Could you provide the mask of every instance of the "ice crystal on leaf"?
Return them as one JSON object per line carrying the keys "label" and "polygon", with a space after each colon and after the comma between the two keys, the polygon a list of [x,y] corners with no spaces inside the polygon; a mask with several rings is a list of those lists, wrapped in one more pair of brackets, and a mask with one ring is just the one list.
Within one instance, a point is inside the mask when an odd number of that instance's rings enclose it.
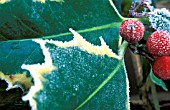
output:
{"label": "ice crystal on leaf", "polygon": [[[142,0],[143,1],[141,2],[146,2],[150,4],[152,3],[152,0]],[[132,0],[132,2],[135,2],[140,3],[141,1],[141,0]]]}
{"label": "ice crystal on leaf", "polygon": [[163,9],[154,9],[153,12],[152,11],[149,17],[149,20],[151,24],[152,25],[150,26],[156,30],[163,30],[168,32],[170,29],[170,11],[165,8],[161,8]]}

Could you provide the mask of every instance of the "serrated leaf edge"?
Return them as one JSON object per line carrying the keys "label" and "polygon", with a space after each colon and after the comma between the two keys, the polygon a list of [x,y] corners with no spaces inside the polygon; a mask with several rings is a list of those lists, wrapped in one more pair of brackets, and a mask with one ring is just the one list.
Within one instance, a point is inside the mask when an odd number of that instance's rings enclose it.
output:
{"label": "serrated leaf edge", "polygon": [[34,97],[34,96],[37,92],[43,88],[42,83],[42,81],[46,81],[45,80],[42,75],[45,74],[49,73],[57,68],[54,65],[53,67],[51,56],[50,58],[50,53],[49,53],[47,48],[45,46],[45,42],[42,41],[38,43],[40,44],[40,45],[43,53],[45,57],[44,62],[45,60],[45,63],[39,64],[26,65],[24,64],[20,67],[23,69],[25,69],[29,71],[34,80],[34,84],[30,89],[28,93],[29,94],[27,94],[21,98],[25,101],[29,100],[30,105],[32,108],[32,110],[37,110],[37,107],[36,102],[33,97]]}
{"label": "serrated leaf edge", "polygon": [[50,53],[46,47],[45,46],[46,43],[50,43],[62,48],[72,47],[73,46],[77,46],[84,51],[85,51],[92,54],[99,55],[106,55],[110,57],[118,59],[118,60],[121,59],[122,56],[120,57],[114,53],[112,51],[106,44],[102,37],[100,37],[101,42],[101,46],[96,46],[88,42],[78,33],[72,29],[70,28],[69,30],[71,31],[74,37],[73,40],[66,42],[59,41],[47,40],[38,39],[34,40],[33,41],[39,44],[45,57],[44,62],[45,60],[45,62],[41,64],[37,64],[27,65],[24,64],[20,67],[23,69],[25,69],[29,71],[34,80],[34,84],[30,89],[30,90],[27,95],[26,95],[21,98],[25,101],[29,100],[30,105],[32,108],[32,110],[37,110],[37,105],[35,99],[34,101],[34,97],[38,91],[40,91],[43,87],[41,82],[46,80],[43,78],[43,74],[47,74],[52,72],[54,70],[58,68],[54,66],[52,62],[52,57],[51,59]]}
{"label": "serrated leaf edge", "polygon": [[26,77],[26,72],[13,74],[8,75],[4,74],[6,73],[0,72],[0,79],[5,80],[7,82],[8,86],[6,89],[6,90],[10,90],[11,89],[20,87],[23,91],[27,90],[33,85],[31,80],[33,79],[30,77]]}
{"label": "serrated leaf edge", "polygon": [[[92,97],[96,95],[95,94],[99,92],[102,87],[106,85],[112,78],[118,70],[122,64],[123,63],[124,65],[124,58],[123,60],[125,52],[125,51],[128,45],[128,42],[124,41],[120,47],[118,51],[120,59],[119,62],[115,68],[112,72],[99,86],[85,99],[75,110],[77,110],[81,108],[83,106],[92,98],[94,98]],[[126,102],[126,108],[129,110],[130,110],[129,95],[129,81],[126,75],[126,87],[127,85],[126,90],[127,99]]]}
{"label": "serrated leaf edge", "polygon": [[[73,46],[77,46],[84,51],[85,51],[91,54],[100,55],[107,55],[108,57],[117,58],[115,59],[120,59],[120,57],[114,53],[113,52],[106,43],[102,37],[99,37],[99,38],[101,42],[101,46],[94,45],[89,42],[88,42],[78,33],[72,29],[70,27],[69,31],[70,30],[74,36],[72,37],[74,37],[73,40],[66,42],[59,41],[49,40],[43,40],[47,43],[50,43],[62,48],[67,48]],[[38,42],[38,40],[35,41]]]}

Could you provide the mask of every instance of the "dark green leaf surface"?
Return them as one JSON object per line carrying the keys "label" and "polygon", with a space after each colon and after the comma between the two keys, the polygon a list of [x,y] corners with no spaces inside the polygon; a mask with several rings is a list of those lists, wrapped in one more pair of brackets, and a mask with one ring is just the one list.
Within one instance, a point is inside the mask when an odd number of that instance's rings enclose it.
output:
{"label": "dark green leaf surface", "polygon": [[[74,42],[80,46],[70,46],[70,44],[66,42],[61,44],[61,42],[55,41],[49,41],[37,40],[40,44],[46,59],[44,64],[40,65],[35,64],[31,65],[24,65],[21,67],[30,71],[35,81],[35,86],[30,91],[23,99],[26,100],[30,100],[31,104],[35,108],[39,110],[44,109],[44,110],[56,108],[54,109],[63,109],[61,110],[73,109],[116,109],[120,110],[125,109],[129,109],[128,99],[128,82],[127,77],[125,73],[125,70],[122,56],[120,60],[112,57],[108,57],[108,53],[105,55],[95,55],[99,52],[93,53],[95,54],[90,54],[91,52],[83,47],[81,48],[82,44],[86,44],[84,40],[82,43],[80,38],[77,42],[74,37],[74,39],[71,44],[74,45]],[[126,42],[125,45],[121,48],[123,53],[127,46]],[[55,68],[49,71],[50,66],[52,61],[52,64]],[[65,44],[69,45],[69,47],[61,48]],[[51,101],[56,103],[51,104]],[[42,80],[41,74],[44,78]],[[102,52],[103,50],[98,49]],[[89,47],[90,44],[86,46]],[[35,102],[31,100],[35,100],[36,104]],[[94,46],[91,48],[94,49]],[[46,43],[49,42],[50,44]],[[106,50],[107,53],[107,47]],[[37,82],[43,82],[41,83]]]}
{"label": "dark green leaf surface", "polygon": [[[43,108],[46,110],[55,108],[61,110],[75,109],[80,104],[103,82],[115,68],[115,67],[118,63],[122,63],[122,61],[119,61],[115,59],[110,58],[106,56],[98,56],[89,54],[86,52],[82,51],[78,48],[76,47],[72,47],[65,49],[59,48],[55,46],[50,45],[48,47],[55,65],[58,69],[53,71],[50,75],[44,75],[45,79],[49,79],[47,81],[43,82],[43,87],[44,85],[43,91],[40,91],[35,97],[36,102],[38,102],[38,110],[40,110]],[[126,102],[127,96],[126,94],[121,94],[125,92],[126,84],[126,79],[125,81],[126,76],[124,73],[125,69],[121,65],[118,71],[114,76],[112,80],[105,85],[86,105],[81,108],[85,110],[89,109],[93,110],[98,109],[110,109],[125,110],[127,105],[123,102]],[[51,103],[51,102],[57,102],[52,104]]]}
{"label": "dark green leaf surface", "polygon": [[[0,22],[2,22],[0,32],[4,37],[0,40],[8,39],[8,40],[33,38],[42,37],[46,35],[52,35],[44,37],[50,39],[55,39],[65,41],[73,39],[71,33],[67,33],[69,28],[73,28],[80,31],[82,33],[83,37],[94,44],[100,45],[99,37],[102,36],[108,45],[112,48],[114,52],[117,52],[118,38],[119,40],[118,33],[118,27],[122,20],[118,16],[107,0],[101,0],[98,4],[96,0],[82,1],[65,1],[64,3],[52,2],[47,1],[45,4],[38,2],[33,2],[30,0],[13,0],[4,4],[0,5],[0,10],[4,13],[0,13],[0,18],[1,16]],[[40,51],[39,46],[30,40],[21,40],[17,41],[0,42],[0,60],[1,64],[0,67],[0,71],[7,73],[12,73],[21,72],[20,68],[21,64],[29,64],[39,62],[43,62],[43,57]],[[55,22],[53,27],[52,23],[49,27],[43,19],[46,19],[51,22]],[[40,36],[32,32],[35,31],[42,34]],[[12,68],[8,69],[7,70],[7,65]],[[29,22],[27,26],[25,21]],[[22,20],[21,25],[19,22]],[[11,27],[6,27],[9,25]],[[64,34],[59,34],[61,33],[66,33]],[[54,34],[58,34],[59,35],[54,35]]]}
{"label": "dark green leaf surface", "polygon": [[151,72],[150,73],[150,77],[153,82],[154,83],[159,86],[162,87],[165,91],[169,91],[168,90],[165,84],[162,80],[158,78]]}
{"label": "dark green leaf surface", "polygon": [[116,7],[120,14],[122,12],[121,8],[122,0],[112,0]]}
{"label": "dark green leaf surface", "polygon": [[20,67],[24,64],[29,65],[39,64],[40,65],[45,62],[45,56],[40,45],[31,40],[34,38],[47,39],[51,39],[59,41],[71,41],[73,38],[73,34],[68,32],[69,28],[72,28],[82,35],[84,39],[85,39],[93,45],[102,45],[99,39],[100,35],[112,51],[118,55],[118,48],[119,37],[118,30],[120,25],[123,20],[116,12],[117,10],[114,9],[107,0],[78,0],[80,1],[75,0],[65,1],[61,3],[57,2],[46,1],[46,3],[34,2],[30,0],[10,0],[12,1],[0,5],[0,14],[1,20],[0,33],[0,71],[6,75],[23,73],[25,71],[30,72],[35,84],[37,80],[34,76],[35,74],[39,74],[46,80],[42,80],[41,77],[37,78],[41,81],[43,88],[35,92],[34,96],[27,99],[32,98],[36,101],[36,109],[41,110],[56,109],[63,110],[80,108],[81,109],[115,109],[120,110],[129,109],[128,86],[128,82],[124,65],[123,58],[120,54],[120,60],[112,57],[108,57],[108,55],[97,55],[94,53],[90,53],[79,46],[71,46],[67,48],[62,48],[53,44],[47,44],[44,46],[49,50],[53,65],[58,68],[48,73],[41,74],[41,72],[32,74],[30,70],[29,71]]}
{"label": "dark green leaf surface", "polygon": [[38,38],[43,36],[52,35],[68,32],[68,28],[72,28],[76,30],[81,30],[104,25],[120,21],[120,18],[116,17],[116,13],[107,0],[102,0],[98,1],[94,0],[85,0],[87,1],[81,0],[80,1],[74,0],[67,0],[61,3],[57,2],[53,2],[47,1],[46,1],[45,5],[44,3],[36,2],[32,2],[32,0],[11,0],[11,2],[8,2],[4,4],[0,5],[0,24],[1,22],[0,30],[1,36],[0,41],[7,40],[19,39],[34,38]]}

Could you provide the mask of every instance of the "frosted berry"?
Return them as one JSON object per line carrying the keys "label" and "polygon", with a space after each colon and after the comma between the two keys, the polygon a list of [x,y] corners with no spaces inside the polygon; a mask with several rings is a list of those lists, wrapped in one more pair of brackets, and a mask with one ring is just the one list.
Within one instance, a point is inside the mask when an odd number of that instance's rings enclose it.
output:
{"label": "frosted berry", "polygon": [[161,56],[163,57],[159,57],[154,63],[152,67],[153,74],[159,78],[165,80],[169,80],[170,78],[170,56]]}
{"label": "frosted berry", "polygon": [[125,40],[131,43],[136,43],[140,41],[143,37],[144,33],[144,25],[140,22],[138,20],[134,20],[131,19],[123,21],[120,27],[119,32],[120,36]]}
{"label": "frosted berry", "polygon": [[146,45],[147,47],[148,52],[152,54],[153,55],[161,56],[168,55],[170,54],[170,43],[169,39],[170,35],[165,31],[159,30],[161,31],[156,31],[154,32],[148,37]]}

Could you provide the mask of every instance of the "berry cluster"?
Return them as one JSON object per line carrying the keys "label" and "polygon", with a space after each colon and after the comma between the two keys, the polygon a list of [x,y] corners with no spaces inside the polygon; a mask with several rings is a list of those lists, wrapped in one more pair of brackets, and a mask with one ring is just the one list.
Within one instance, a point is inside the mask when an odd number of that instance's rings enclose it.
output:
{"label": "berry cluster", "polygon": [[[169,80],[170,78],[170,55],[170,34],[167,32],[162,30],[158,30],[154,32],[148,37],[145,45],[146,49],[146,53],[147,53],[151,56],[153,60],[152,67],[153,74],[159,78],[165,80]],[[143,24],[140,21],[132,19],[127,20],[123,21],[120,27],[119,32],[120,36],[125,40],[131,44],[139,43],[139,41],[143,39],[145,29]]]}

